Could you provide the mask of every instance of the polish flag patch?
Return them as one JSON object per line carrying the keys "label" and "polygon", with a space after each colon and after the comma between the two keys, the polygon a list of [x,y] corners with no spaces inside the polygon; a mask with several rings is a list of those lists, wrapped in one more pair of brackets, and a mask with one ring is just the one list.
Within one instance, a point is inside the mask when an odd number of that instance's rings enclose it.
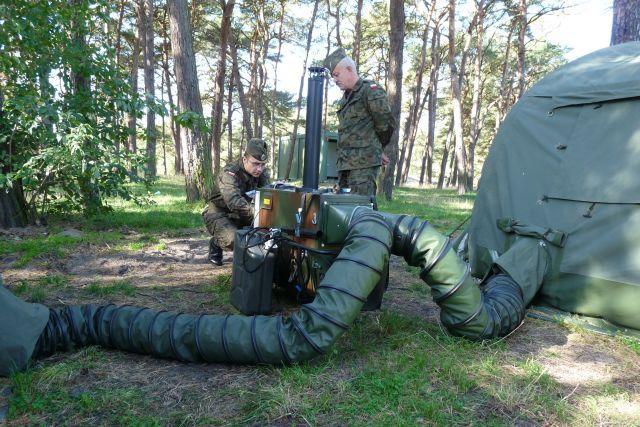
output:
{"label": "polish flag patch", "polygon": [[236,173],[234,173],[230,171],[226,171],[227,173],[228,174],[233,177],[237,176],[234,174]]}
{"label": "polish flag patch", "polygon": [[372,90],[375,90],[379,87],[375,84],[371,84],[370,87]]}

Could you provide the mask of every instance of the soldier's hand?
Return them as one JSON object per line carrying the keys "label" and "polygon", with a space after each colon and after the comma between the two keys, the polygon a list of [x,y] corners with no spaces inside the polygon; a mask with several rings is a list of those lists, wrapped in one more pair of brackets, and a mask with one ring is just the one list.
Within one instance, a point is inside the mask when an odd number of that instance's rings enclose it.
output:
{"label": "soldier's hand", "polygon": [[390,163],[390,159],[389,158],[386,154],[382,153],[381,162],[382,160],[382,165],[385,166],[389,164]]}

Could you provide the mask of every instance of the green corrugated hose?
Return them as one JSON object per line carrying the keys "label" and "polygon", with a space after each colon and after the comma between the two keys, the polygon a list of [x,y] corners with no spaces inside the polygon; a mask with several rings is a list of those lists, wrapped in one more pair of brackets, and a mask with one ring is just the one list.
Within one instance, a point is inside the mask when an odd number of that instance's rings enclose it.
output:
{"label": "green corrugated hose", "polygon": [[[430,286],[434,300],[441,308],[440,318],[442,323],[451,334],[477,340],[503,336],[515,329],[523,320],[526,307],[538,291],[550,261],[547,253],[536,239],[523,237],[503,255],[504,259],[517,260],[512,254],[523,256],[537,255],[540,266],[530,277],[517,283],[513,278],[506,274],[497,274],[487,279],[482,286],[478,286],[471,274],[468,265],[458,257],[452,247],[450,239],[436,231],[427,221],[423,221],[416,217],[381,213],[385,220],[393,229],[393,239],[392,254],[403,256],[409,265],[421,267],[420,278]],[[503,271],[509,272],[505,269],[498,259],[497,263]]]}
{"label": "green corrugated hose", "polygon": [[223,362],[280,364],[307,360],[325,352],[353,322],[369,295],[381,278],[383,267],[387,265],[391,246],[391,229],[378,213],[364,209],[356,209],[349,224],[349,230],[344,246],[322,280],[313,303],[302,305],[299,311],[289,316],[197,315],[176,313],[129,306],[95,306],[67,307],[50,310],[50,321],[39,339],[33,357],[42,357],[57,351],[65,351],[92,344],[160,357],[192,362]]}
{"label": "green corrugated hose", "polygon": [[[57,351],[67,351],[87,345],[96,345],[190,362],[222,362],[279,364],[303,361],[324,353],[352,323],[379,280],[391,253],[403,256],[409,265],[421,267],[420,276],[431,288],[434,299],[441,308],[441,322],[451,334],[472,339],[483,339],[506,335],[522,322],[525,308],[536,293],[549,264],[549,255],[538,240],[520,237],[496,263],[500,272],[479,286],[470,275],[468,266],[455,253],[448,238],[435,231],[427,222],[414,217],[374,212],[364,207],[354,207],[343,248],[323,278],[312,303],[302,305],[299,311],[288,316],[197,315],[159,311],[141,307],[108,305],[104,306],[88,305],[49,309],[49,321],[39,337],[31,358],[44,357]],[[522,270],[525,274],[515,280],[507,274],[526,253],[532,268]],[[6,369],[22,369],[25,358],[14,358]],[[3,297],[19,300],[7,291]]]}

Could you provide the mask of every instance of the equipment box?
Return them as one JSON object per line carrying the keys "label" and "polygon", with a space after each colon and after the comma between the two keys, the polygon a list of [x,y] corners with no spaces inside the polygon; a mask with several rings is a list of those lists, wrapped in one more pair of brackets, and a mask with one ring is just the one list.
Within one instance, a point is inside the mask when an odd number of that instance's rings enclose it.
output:
{"label": "equipment box", "polygon": [[245,315],[266,314],[271,313],[272,297],[272,287],[276,255],[273,250],[267,250],[262,243],[265,239],[265,235],[255,230],[243,229],[236,232],[234,244],[234,251],[230,298],[232,305]]}

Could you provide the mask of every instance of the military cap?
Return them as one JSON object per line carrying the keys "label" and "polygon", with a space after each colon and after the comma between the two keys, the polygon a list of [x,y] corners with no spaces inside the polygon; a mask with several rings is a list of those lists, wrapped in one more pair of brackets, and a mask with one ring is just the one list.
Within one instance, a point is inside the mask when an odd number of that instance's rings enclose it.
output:
{"label": "military cap", "polygon": [[262,139],[258,138],[251,138],[248,143],[245,151],[245,155],[249,155],[259,161],[266,162],[268,157],[268,150],[266,142]]}
{"label": "military cap", "polygon": [[323,66],[328,69],[330,73],[332,73],[337,64],[345,58],[349,57],[348,56],[343,48],[338,48],[326,57],[323,63]]}

